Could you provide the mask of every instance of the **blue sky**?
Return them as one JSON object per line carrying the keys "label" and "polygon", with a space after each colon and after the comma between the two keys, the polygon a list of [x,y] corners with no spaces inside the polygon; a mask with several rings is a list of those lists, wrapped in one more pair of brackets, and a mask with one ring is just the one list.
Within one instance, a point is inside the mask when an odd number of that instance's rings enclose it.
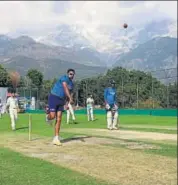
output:
{"label": "blue sky", "polygon": [[34,34],[36,32],[43,32],[55,27],[60,24],[76,24],[88,28],[91,32],[95,32],[98,27],[103,26],[115,26],[122,25],[125,21],[130,25],[138,25],[143,24],[149,21],[155,20],[159,20],[168,18],[172,19],[177,20],[177,1],[142,1],[144,2],[136,1],[124,1],[126,2],[118,1],[103,2],[91,1],[84,1],[82,2],[72,1],[15,1],[0,1],[0,26],[1,24],[0,34],[6,34],[12,32],[16,32],[19,30],[25,30]]}

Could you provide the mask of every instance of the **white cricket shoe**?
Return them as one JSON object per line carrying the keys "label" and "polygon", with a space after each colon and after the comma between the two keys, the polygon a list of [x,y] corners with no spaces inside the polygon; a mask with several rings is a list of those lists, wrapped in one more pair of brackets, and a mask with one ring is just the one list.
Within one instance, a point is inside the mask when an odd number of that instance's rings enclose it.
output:
{"label": "white cricket shoe", "polygon": [[59,139],[60,138],[54,137],[53,142],[53,144],[58,146],[62,146],[62,144]]}
{"label": "white cricket shoe", "polygon": [[15,131],[17,129],[14,127],[12,127],[12,131]]}
{"label": "white cricket shoe", "polygon": [[113,127],[113,130],[119,130],[119,128],[117,127]]}
{"label": "white cricket shoe", "polygon": [[108,130],[112,130],[114,128],[107,128]]}

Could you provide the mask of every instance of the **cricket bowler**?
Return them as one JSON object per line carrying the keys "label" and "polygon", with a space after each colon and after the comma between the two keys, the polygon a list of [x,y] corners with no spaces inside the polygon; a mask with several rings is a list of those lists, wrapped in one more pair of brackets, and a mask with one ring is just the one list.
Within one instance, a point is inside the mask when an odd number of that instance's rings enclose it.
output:
{"label": "cricket bowler", "polygon": [[87,111],[88,121],[94,121],[93,109],[94,105],[94,100],[91,94],[89,94],[89,97],[88,97],[86,102],[87,106]]}
{"label": "cricket bowler", "polygon": [[16,128],[16,121],[18,117],[18,110],[19,106],[18,105],[18,101],[16,97],[15,92],[12,92],[11,95],[7,100],[6,109],[10,108],[9,109],[9,113],[11,121],[11,126],[12,130],[15,130]]}
{"label": "cricket bowler", "polygon": [[105,104],[107,115],[107,128],[110,130],[114,130],[112,129],[117,130],[118,128],[118,111],[117,100],[116,95],[115,82],[114,80],[110,80],[109,82],[109,86],[104,90],[104,96]]}
{"label": "cricket bowler", "polygon": [[64,107],[66,104],[68,102],[72,104],[73,102],[73,100],[70,91],[72,91],[73,87],[74,87],[73,83],[73,79],[75,74],[75,70],[73,69],[68,69],[67,74],[59,78],[52,88],[48,98],[48,107],[46,110],[46,121],[48,122],[53,119],[56,118],[55,129],[55,136],[53,139],[53,144],[58,146],[62,145],[60,141],[59,136],[60,129],[62,118],[62,114],[64,111]]}

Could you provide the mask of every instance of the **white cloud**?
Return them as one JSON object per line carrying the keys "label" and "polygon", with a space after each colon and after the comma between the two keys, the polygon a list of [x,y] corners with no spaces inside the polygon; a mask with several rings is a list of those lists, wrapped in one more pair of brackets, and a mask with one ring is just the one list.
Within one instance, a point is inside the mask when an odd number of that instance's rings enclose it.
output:
{"label": "white cloud", "polygon": [[34,1],[36,2],[28,1],[10,1],[4,2],[6,1],[1,1],[0,4],[0,17],[1,33],[6,33],[11,31],[15,31],[17,29],[27,29],[32,27],[33,26],[34,28],[39,27],[45,27],[45,25],[53,24],[52,23],[53,21],[57,20],[57,16],[52,11],[51,12],[53,3],[46,1]]}
{"label": "white cloud", "polygon": [[[143,24],[146,22],[153,20],[167,18],[171,18],[177,21],[177,1],[157,1],[131,2],[127,1],[123,2],[119,1],[82,1],[84,2],[74,1],[57,3],[53,1],[0,1],[0,26],[1,24],[0,34],[4,33],[15,32],[21,30],[28,30],[28,33],[39,34],[44,34],[50,29],[61,23],[72,24],[77,24],[83,27],[90,33],[95,37],[100,38],[101,34],[99,28],[104,25],[109,27],[112,26],[121,27],[125,21],[130,25]],[[60,12],[64,6],[65,11]],[[110,38],[106,38],[107,41]]]}
{"label": "white cloud", "polygon": [[[74,1],[70,3],[70,7],[67,12],[63,15],[61,19],[63,23],[70,24],[77,24],[84,28],[85,32],[85,37],[89,39],[92,45],[96,47],[98,44],[100,48],[104,49],[106,45],[112,48],[117,47],[112,41],[106,31],[104,34],[102,28],[103,26],[110,27],[114,27],[118,29],[118,32],[122,30],[122,25],[126,22],[129,26],[136,27],[141,24],[143,25],[154,20],[158,21],[166,18],[177,19],[177,5],[176,7],[177,2],[166,2],[162,1],[162,2],[158,1],[152,2],[147,1],[143,2],[132,2],[132,3],[125,1],[126,2],[112,1],[105,1],[101,2],[97,1],[77,2]],[[166,7],[169,7],[170,11],[167,11]]]}
{"label": "white cloud", "polygon": [[[97,24],[110,25],[115,25],[122,24],[124,20],[127,21],[131,22],[131,24],[140,23],[154,19],[164,17],[162,18],[168,17],[173,19],[177,19],[177,2],[175,1],[171,1],[167,2],[163,1],[155,1],[151,2],[149,1],[141,2],[137,2],[130,4],[130,2],[124,1],[126,2],[112,1],[96,1],[78,2],[74,1],[70,3],[70,8],[67,13],[63,16],[63,20],[64,22],[73,23],[77,21],[83,24],[93,24],[97,22]],[[128,7],[127,5],[128,2]]]}
{"label": "white cloud", "polygon": [[153,7],[157,7],[157,11],[159,11],[155,13],[157,14],[160,13],[160,14],[173,19],[176,20],[177,20],[177,1],[149,1],[145,3],[146,5],[147,6],[151,8]]}

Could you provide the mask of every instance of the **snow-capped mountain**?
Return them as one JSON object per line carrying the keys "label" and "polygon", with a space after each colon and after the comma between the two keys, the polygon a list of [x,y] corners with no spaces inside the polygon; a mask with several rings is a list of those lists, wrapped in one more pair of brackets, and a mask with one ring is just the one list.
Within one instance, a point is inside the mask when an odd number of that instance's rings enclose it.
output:
{"label": "snow-capped mountain", "polygon": [[76,49],[74,53],[70,48],[66,48],[58,46],[50,46],[37,42],[28,36],[21,36],[14,39],[6,36],[7,35],[0,35],[0,64],[9,69],[16,69],[21,75],[25,75],[28,70],[32,68],[38,69],[43,73],[45,78],[52,78],[59,74],[62,75],[68,68],[72,68],[76,69],[77,78],[86,78],[91,76],[95,76],[103,73],[106,71],[106,67],[99,58],[98,54],[95,50],[84,48],[81,50],[77,50]]}
{"label": "snow-capped mountain", "polygon": [[148,24],[138,32],[136,40],[137,43],[140,44],[144,43],[156,37],[166,37],[164,36],[175,37],[173,38],[177,37],[177,33],[176,35],[175,32],[177,29],[177,22],[170,20],[167,19],[167,20],[158,21],[152,22]]}
{"label": "snow-capped mountain", "polygon": [[114,65],[115,66],[121,66],[125,68],[132,69],[147,71],[151,70],[154,71],[167,68],[167,69],[172,68],[176,68],[177,64],[177,40],[176,38],[166,37],[158,37],[151,40],[150,40],[143,44],[141,44],[128,53],[122,55],[119,60],[118,59]]}
{"label": "snow-capped mountain", "polygon": [[78,28],[74,25],[70,25],[72,26],[66,25],[61,25],[57,27],[56,30],[52,31],[46,35],[38,38],[36,40],[41,42],[42,43],[50,45],[54,45],[59,46],[70,48],[77,47],[78,49],[81,48],[81,49],[84,47],[92,47],[90,44],[89,40],[83,36],[82,31],[83,30],[77,29]]}
{"label": "snow-capped mountain", "polygon": [[[75,66],[82,69],[89,69],[92,73],[100,71],[104,72],[107,64],[107,67],[118,66],[122,66],[130,68],[135,65],[134,69],[149,70],[155,70],[166,67],[175,67],[177,56],[175,51],[177,51],[176,45],[177,37],[177,24],[171,20],[165,20],[157,22],[152,22],[139,26],[128,25],[128,29],[124,29],[122,26],[112,27],[101,26],[94,30],[82,26],[74,25],[68,25],[62,24],[57,27],[46,32],[47,34],[39,37],[31,36],[29,33],[28,36],[24,36],[25,32],[17,38],[12,38],[5,35],[0,35],[0,63],[7,65],[10,63],[19,68],[21,67],[24,71],[24,61],[33,61],[29,67],[33,67],[39,65],[40,70],[49,66],[53,70],[58,65],[57,60],[60,64],[60,68],[63,69],[63,66]],[[171,41],[167,36],[174,37],[174,42]],[[169,47],[159,48],[163,43]],[[160,38],[165,38],[162,43]],[[14,36],[18,33],[10,33]],[[152,57],[155,53],[156,59]],[[168,53],[168,48],[172,50]],[[174,55],[168,54],[174,52]],[[157,42],[156,38],[161,42]],[[150,56],[146,56],[148,52]],[[127,63],[123,62],[127,60]],[[96,69],[95,71],[91,69]]]}
{"label": "snow-capped mountain", "polygon": [[108,66],[112,65],[115,61],[119,58],[120,54],[128,52],[132,49],[137,47],[138,45],[146,42],[156,37],[167,36],[173,37],[177,37],[177,22],[168,19],[160,21],[150,22],[145,25],[141,25],[140,27],[134,27],[134,25],[128,25],[128,28],[126,29],[119,25],[118,27],[100,27],[97,29],[91,29],[76,25],[66,25],[64,24],[60,25],[54,30],[44,36],[36,38],[37,41],[50,45],[54,45],[59,46],[70,48],[75,48],[75,50],[81,50],[84,48],[95,50],[100,53],[102,61],[104,59]]}

